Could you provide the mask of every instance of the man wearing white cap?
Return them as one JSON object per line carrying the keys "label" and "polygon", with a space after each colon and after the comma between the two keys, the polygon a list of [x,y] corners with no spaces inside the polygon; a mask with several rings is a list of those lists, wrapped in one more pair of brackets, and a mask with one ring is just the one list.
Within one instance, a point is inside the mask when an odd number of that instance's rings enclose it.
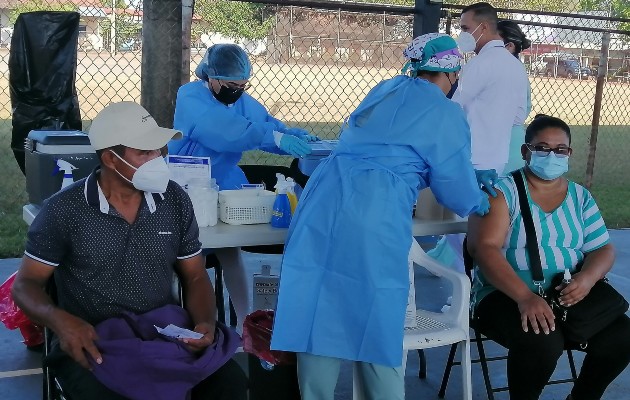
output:
{"label": "man wearing white cap", "polygon": [[[174,271],[179,275],[186,294],[185,303],[195,331],[203,335],[200,339],[188,339],[186,345],[190,351],[202,351],[214,343],[216,327],[214,293],[204,266],[192,204],[183,189],[169,179],[169,171],[160,151],[171,139],[181,138],[181,132],[160,127],[144,108],[134,102],[121,102],[105,107],[93,121],[89,134],[90,141],[97,153],[101,164],[90,176],[67,187],[47,200],[29,229],[25,253],[13,287],[13,297],[26,314],[37,323],[50,328],[58,339],[51,350],[57,361],[51,367],[72,399],[119,399],[123,398],[100,383],[90,371],[93,367],[107,362],[95,345],[97,338],[94,326],[105,320],[127,313],[141,314],[175,303],[171,290]],[[203,381],[204,398],[231,399],[246,399],[245,375],[232,360]],[[53,272],[58,293],[58,305],[54,304],[44,289]],[[197,392],[193,391],[193,400],[203,395]]]}

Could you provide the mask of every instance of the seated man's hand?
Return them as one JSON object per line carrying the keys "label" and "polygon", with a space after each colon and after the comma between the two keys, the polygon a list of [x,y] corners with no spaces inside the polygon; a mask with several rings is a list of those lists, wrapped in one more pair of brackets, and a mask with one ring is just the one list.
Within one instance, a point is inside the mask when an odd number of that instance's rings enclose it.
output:
{"label": "seated man's hand", "polygon": [[98,364],[102,364],[102,357],[94,342],[99,339],[93,326],[83,320],[61,310],[55,317],[55,326],[54,330],[59,339],[61,349],[84,368],[91,369],[87,356],[91,356]]}
{"label": "seated man's hand", "polygon": [[194,352],[200,352],[204,350],[214,342],[215,338],[215,331],[216,325],[213,323],[201,323],[197,324],[193,330],[204,335],[201,339],[179,339],[187,345],[188,349]]}
{"label": "seated man's hand", "polygon": [[549,305],[547,303],[543,298],[533,293],[527,298],[518,302],[518,307],[521,314],[522,327],[525,333],[529,331],[528,322],[535,334],[539,334],[541,329],[545,334],[549,334],[550,332],[555,330],[555,316]]}

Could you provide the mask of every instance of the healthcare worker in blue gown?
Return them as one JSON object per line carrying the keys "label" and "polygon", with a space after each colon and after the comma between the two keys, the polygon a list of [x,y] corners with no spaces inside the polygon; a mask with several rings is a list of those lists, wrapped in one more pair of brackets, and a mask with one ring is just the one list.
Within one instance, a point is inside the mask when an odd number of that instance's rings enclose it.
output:
{"label": "healthcare worker in blue gown", "polygon": [[[302,129],[288,127],[268,113],[264,106],[246,92],[250,85],[249,81],[252,71],[252,65],[245,51],[236,44],[217,44],[210,47],[194,73],[200,79],[184,85],[178,90],[173,127],[183,133],[182,141],[171,141],[168,145],[169,154],[206,157],[211,157],[211,174],[221,189],[240,189],[242,184],[249,183],[238,165],[244,151],[258,149],[273,153],[301,157],[312,152],[307,142],[319,140]],[[240,327],[249,311],[249,290],[240,248],[223,248],[215,251],[224,271],[225,283],[230,294]]]}
{"label": "healthcare worker in blue gown", "polygon": [[169,142],[169,154],[210,157],[212,165],[211,172],[221,190],[241,188],[241,184],[248,183],[244,173],[237,165],[245,151],[258,149],[268,152],[303,157],[311,152],[308,142],[320,140],[301,128],[289,128],[279,120],[270,115],[263,105],[247,93],[252,71],[252,65],[245,51],[236,44],[215,44],[209,48],[195,72],[199,80],[184,85],[178,90],[173,127],[183,132],[183,140]]}
{"label": "healthcare worker in blue gown", "polygon": [[429,186],[440,202],[463,217],[475,211],[482,215],[489,210],[487,195],[480,190],[471,162],[470,131],[462,109],[445,97],[457,78],[461,57],[455,42],[450,36],[435,33],[421,36],[413,40],[404,53],[409,62],[402,71],[410,74],[383,81],[373,88],[344,124],[337,149],[317,167],[306,186],[289,229],[282,265],[279,295],[271,347],[298,353],[298,375],[302,400],[332,400],[342,359],[355,361],[369,399],[404,399],[403,344],[404,320],[409,289],[408,256],[412,239],[412,208],[420,190]]}

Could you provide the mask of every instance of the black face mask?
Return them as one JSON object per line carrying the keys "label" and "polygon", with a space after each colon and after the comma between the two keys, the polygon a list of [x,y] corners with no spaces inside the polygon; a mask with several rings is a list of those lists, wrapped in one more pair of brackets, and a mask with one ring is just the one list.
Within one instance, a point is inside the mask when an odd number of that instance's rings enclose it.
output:
{"label": "black face mask", "polygon": [[451,83],[450,79],[450,78],[447,73],[447,78],[449,79],[449,83],[451,84],[451,88],[447,94],[446,93],[446,98],[451,99],[455,92],[458,86],[458,83],[459,79],[456,79],[455,82]]}
{"label": "black face mask", "polygon": [[244,91],[242,88],[238,89],[232,89],[225,86],[221,85],[220,91],[216,94],[213,89],[211,91],[216,99],[222,103],[229,105],[235,103],[242,95]]}

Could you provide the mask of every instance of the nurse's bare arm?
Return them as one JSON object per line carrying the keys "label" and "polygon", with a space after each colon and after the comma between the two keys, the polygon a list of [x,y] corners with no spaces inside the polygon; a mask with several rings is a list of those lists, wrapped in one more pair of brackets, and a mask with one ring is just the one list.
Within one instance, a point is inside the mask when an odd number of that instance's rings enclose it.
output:
{"label": "nurse's bare arm", "polygon": [[25,255],[12,287],[12,295],[15,302],[31,320],[38,324],[46,326],[53,330],[59,339],[61,349],[86,369],[90,367],[84,351],[88,353],[98,364],[102,363],[102,356],[93,342],[98,339],[94,327],[83,320],[57,307],[45,291],[46,284],[51,278],[55,268],[26,256]]}
{"label": "nurse's bare arm", "polygon": [[528,322],[535,333],[543,332],[548,333],[555,328],[554,315],[551,309],[544,299],[533,293],[515,272],[504,256],[501,250],[508,232],[510,219],[508,207],[502,192],[497,191],[497,198],[490,197],[490,212],[482,218],[472,214],[469,218],[468,241],[468,250],[489,283],[515,301],[518,305],[521,316],[522,327],[525,332],[529,330]]}

